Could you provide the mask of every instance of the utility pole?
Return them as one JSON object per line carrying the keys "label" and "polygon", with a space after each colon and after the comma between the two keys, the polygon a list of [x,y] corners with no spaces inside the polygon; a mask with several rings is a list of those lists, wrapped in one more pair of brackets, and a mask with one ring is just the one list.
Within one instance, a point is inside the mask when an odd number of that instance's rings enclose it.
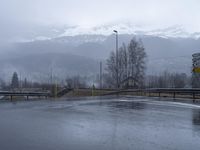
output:
{"label": "utility pole", "polygon": [[51,65],[50,72],[50,83],[52,87],[53,84],[53,69]]}
{"label": "utility pole", "polygon": [[19,88],[22,93],[22,80],[21,71],[19,71]]}
{"label": "utility pole", "polygon": [[100,89],[102,89],[102,62],[100,60]]}
{"label": "utility pole", "polygon": [[116,33],[116,70],[117,80],[116,78],[117,82],[117,90],[119,87],[119,82],[118,69],[119,71],[118,64],[118,31],[116,30],[114,30],[112,31]]}

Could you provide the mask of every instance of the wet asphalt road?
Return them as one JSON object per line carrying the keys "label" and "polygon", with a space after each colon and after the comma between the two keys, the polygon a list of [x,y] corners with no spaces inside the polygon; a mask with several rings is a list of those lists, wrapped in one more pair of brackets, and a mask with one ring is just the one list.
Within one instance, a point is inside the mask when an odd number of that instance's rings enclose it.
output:
{"label": "wet asphalt road", "polygon": [[184,104],[176,102],[162,101],[158,101],[153,99],[141,98],[126,98],[100,99],[96,98],[95,100],[69,101],[39,101],[19,102],[15,103],[5,102],[0,102],[0,150],[200,150],[200,106],[191,104]]}

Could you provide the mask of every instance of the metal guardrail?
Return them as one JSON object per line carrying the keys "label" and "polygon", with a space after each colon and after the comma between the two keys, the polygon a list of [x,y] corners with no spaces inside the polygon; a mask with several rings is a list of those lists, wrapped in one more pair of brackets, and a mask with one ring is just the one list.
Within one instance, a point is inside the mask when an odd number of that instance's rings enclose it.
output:
{"label": "metal guardrail", "polygon": [[173,98],[177,98],[176,97],[177,94],[184,95],[191,95],[194,101],[195,100],[197,95],[198,97],[200,94],[200,89],[198,88],[156,88],[154,89],[145,89],[149,94],[150,96],[150,93],[156,93],[160,94],[158,95],[160,98],[161,94],[161,93],[172,94],[173,94]]}
{"label": "metal guardrail", "polygon": [[28,100],[29,98],[29,96],[42,97],[42,96],[48,98],[46,97],[50,96],[50,93],[48,92],[33,92],[19,91],[0,91],[0,96],[10,96],[11,101],[13,98],[13,96],[26,96],[27,98]]}
{"label": "metal guardrail", "polygon": [[199,92],[200,94],[200,89],[198,88],[152,88],[148,89],[144,89],[147,91],[158,92]]}
{"label": "metal guardrail", "polygon": [[[159,95],[152,95],[155,96],[161,97],[161,94],[168,94],[172,95],[173,98],[175,98],[178,96],[186,95],[190,95],[193,100],[197,99],[195,98],[200,98],[200,89],[198,88],[150,88],[148,89],[115,89],[111,89],[115,91],[113,91],[105,89],[99,89],[102,90],[111,91],[108,93],[102,95],[115,95],[125,93],[138,93],[139,96],[141,92],[141,95],[150,96],[154,93]],[[11,101],[13,98],[13,96],[26,96],[28,100],[29,96],[42,97],[47,97],[51,96],[50,92],[37,92],[19,91],[0,91],[0,96],[10,96]],[[73,89],[65,89],[61,91],[60,90],[60,94],[58,91],[58,96],[60,97],[64,94],[72,90]]]}
{"label": "metal guardrail", "polygon": [[175,98],[178,94],[181,95],[191,95],[194,101],[197,97],[195,96],[200,96],[200,89],[198,88],[150,88],[148,89],[130,89],[124,90],[120,89],[109,93],[104,95],[112,95],[124,93],[144,93],[144,95],[148,94],[148,96],[151,96],[152,93],[157,93],[159,98],[160,97],[161,97],[162,92],[164,94],[172,94],[172,97]]}

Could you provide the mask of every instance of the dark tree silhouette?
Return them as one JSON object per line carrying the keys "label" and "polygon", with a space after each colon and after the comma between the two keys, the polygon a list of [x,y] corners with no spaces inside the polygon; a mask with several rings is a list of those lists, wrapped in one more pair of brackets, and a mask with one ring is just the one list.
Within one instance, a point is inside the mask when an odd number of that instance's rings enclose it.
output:
{"label": "dark tree silhouette", "polygon": [[18,77],[17,72],[14,72],[12,78],[11,87],[14,88],[19,88],[19,81]]}
{"label": "dark tree silhouette", "polygon": [[[116,62],[116,54],[112,51],[109,58],[107,60],[107,65],[106,70],[108,74],[108,83],[106,84],[110,84],[111,87],[117,87],[117,82],[116,84],[117,78],[117,70],[118,72],[118,76],[119,82],[121,87],[123,87],[124,82],[127,81],[129,82],[131,80],[133,89],[134,88],[138,88],[143,87],[144,83],[145,68],[145,62],[146,54],[145,49],[141,40],[137,40],[133,38],[127,46],[124,44],[119,48],[118,57],[118,61],[117,63]],[[118,62],[118,68],[117,67],[116,63],[117,65]]]}

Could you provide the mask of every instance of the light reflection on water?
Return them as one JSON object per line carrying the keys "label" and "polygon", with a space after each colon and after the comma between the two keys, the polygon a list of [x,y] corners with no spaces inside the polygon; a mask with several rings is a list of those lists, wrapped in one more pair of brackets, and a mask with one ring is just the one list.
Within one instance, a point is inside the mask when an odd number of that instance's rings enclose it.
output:
{"label": "light reflection on water", "polygon": [[5,104],[0,106],[0,149],[35,149],[39,150],[54,149],[60,150],[73,149],[80,150],[84,149],[107,150],[130,150],[134,149],[138,150],[143,149],[153,150],[168,149],[186,150],[191,149],[200,149],[200,109],[179,105],[174,103],[158,101],[138,100],[125,101],[121,99],[118,100],[114,99],[102,100],[73,101],[35,102],[31,102],[12,104]]}
{"label": "light reflection on water", "polygon": [[195,109],[194,111],[193,109],[193,124],[199,126],[200,126],[200,110]]}
{"label": "light reflection on water", "polygon": [[200,110],[198,109],[194,109],[192,115],[192,120],[193,128],[193,132],[194,136],[199,136],[200,138]]}

